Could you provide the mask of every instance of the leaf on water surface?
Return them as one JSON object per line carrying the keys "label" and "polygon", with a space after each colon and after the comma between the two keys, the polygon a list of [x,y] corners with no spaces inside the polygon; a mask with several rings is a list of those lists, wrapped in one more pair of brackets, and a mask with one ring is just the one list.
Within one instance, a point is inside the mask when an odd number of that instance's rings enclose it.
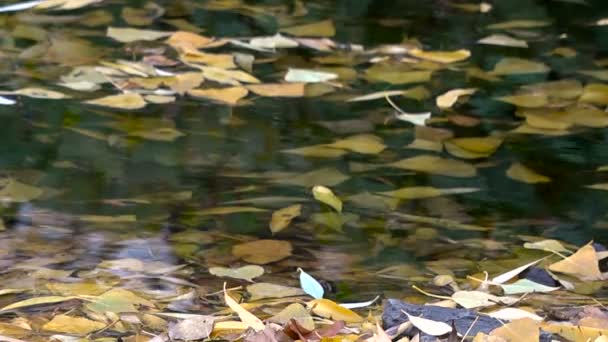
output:
{"label": "leaf on water surface", "polygon": [[608,70],[579,70],[578,73],[592,77],[604,81],[608,81]]}
{"label": "leaf on water surface", "polygon": [[504,30],[515,29],[527,29],[545,27],[551,25],[551,22],[538,20],[513,20],[492,24],[487,26],[488,29]]}
{"label": "leaf on water surface", "polygon": [[0,105],[14,105],[16,102],[17,101],[1,96],[0,97]]}
{"label": "leaf on water surface", "polygon": [[306,308],[302,305],[298,303],[294,303],[289,305],[281,311],[267,320],[270,322],[277,323],[283,325],[289,323],[291,319],[294,319],[299,325],[308,330],[311,331],[315,329],[314,321],[312,317]]}
{"label": "leaf on water surface", "polygon": [[46,0],[39,3],[36,7],[36,9],[44,9],[65,10],[71,10],[80,8],[96,3],[103,1],[104,0]]}
{"label": "leaf on water surface", "polygon": [[597,328],[578,325],[574,325],[570,323],[557,323],[541,322],[540,328],[544,331],[554,334],[556,334],[569,341],[582,342],[591,341],[604,342],[604,338],[600,339],[603,336],[608,336],[608,329]]}
{"label": "leaf on water surface", "polygon": [[492,75],[500,75],[498,76],[507,75],[519,75],[523,74],[546,73],[550,71],[549,67],[543,63],[520,58],[510,57],[505,57],[496,64],[491,72]]}
{"label": "leaf on water surface", "polygon": [[428,319],[420,317],[413,316],[406,312],[401,311],[407,315],[409,321],[418,329],[428,335],[435,336],[440,336],[448,334],[452,331],[452,327],[444,322],[435,321]]}
{"label": "leaf on water surface", "polygon": [[261,277],[264,273],[264,268],[260,266],[256,265],[248,265],[240,267],[236,268],[218,267],[213,267],[209,268],[209,273],[216,276],[221,277],[228,277],[236,279],[247,280],[245,281],[253,282],[253,278]]}
{"label": "leaf on water surface", "polygon": [[503,308],[486,314],[489,316],[498,319],[502,320],[511,321],[517,319],[525,318],[529,318],[538,321],[542,321],[543,318],[529,311],[517,308]]}
{"label": "leaf on water surface", "polygon": [[19,202],[19,203],[31,201],[36,199],[43,195],[44,191],[40,188],[20,182],[12,178],[7,178],[9,179],[0,180],[0,200],[7,202]]}
{"label": "leaf on water surface", "polygon": [[249,42],[250,45],[257,48],[266,49],[289,48],[293,48],[299,46],[298,42],[292,39],[285,37],[279,33],[278,33],[273,36],[252,38]]}
{"label": "leaf on water surface", "polygon": [[507,297],[505,296],[501,297],[490,294],[485,292],[479,291],[458,291],[453,293],[451,297],[454,302],[467,309],[480,308],[487,307],[499,304],[511,305],[517,302],[519,300],[517,298]]}
{"label": "leaf on water surface", "polygon": [[406,187],[395,190],[394,191],[378,192],[378,194],[397,198],[402,199],[416,199],[429,198],[436,197],[444,195],[459,194],[463,194],[475,192],[480,190],[477,188],[451,188],[441,189],[433,187],[423,186],[415,186],[413,187]]}
{"label": "leaf on water surface", "polygon": [[397,112],[395,112],[395,118],[401,121],[403,121],[411,123],[416,126],[424,126],[426,125],[426,121],[431,117],[431,112],[417,113],[408,113],[401,111]]}
{"label": "leaf on water surface", "polygon": [[495,153],[502,143],[503,139],[497,137],[493,137],[480,137],[458,138],[449,139],[444,142],[444,145],[448,153],[460,158],[471,159],[485,158]]}
{"label": "leaf on water surface", "polygon": [[211,66],[195,66],[200,69],[204,77],[209,80],[215,81],[219,83],[238,86],[241,82],[244,83],[261,83],[258,79],[251,75],[243,71],[239,70],[231,70],[219,68]]}
{"label": "leaf on water surface", "polygon": [[302,207],[300,204],[296,204],[278,210],[273,212],[271,220],[269,224],[270,229],[273,234],[275,234],[287,228],[293,219],[301,215],[301,211]]}
{"label": "leaf on water surface", "polygon": [[77,217],[82,221],[92,223],[108,224],[111,223],[128,223],[137,222],[137,218],[136,215],[118,215],[114,216],[96,215],[81,215]]}
{"label": "leaf on water surface", "polygon": [[238,101],[247,96],[248,92],[247,88],[241,87],[230,87],[228,88],[218,88],[198,89],[194,89],[187,91],[188,95],[199,98],[204,98],[231,105],[236,105]]}
{"label": "leaf on water surface", "polygon": [[121,109],[134,110],[140,109],[146,107],[146,102],[143,97],[139,94],[135,93],[123,93],[125,94],[112,95],[92,100],[86,101],[83,103],[99,106]]}
{"label": "leaf on water surface", "polygon": [[285,81],[289,82],[298,83],[315,83],[326,82],[337,79],[338,75],[334,73],[325,72],[314,70],[293,68],[289,68],[288,72],[284,76]]}
{"label": "leaf on water surface", "polygon": [[77,335],[82,336],[89,334],[95,331],[100,330],[106,327],[106,324],[88,319],[83,317],[74,317],[66,315],[56,315],[53,319],[42,326],[42,330],[51,331]]}
{"label": "leaf on water surface", "polygon": [[24,300],[14,303],[7,305],[0,309],[0,312],[12,310],[19,309],[31,306],[39,305],[54,304],[71,300],[76,299],[78,297],[70,296],[45,296],[41,297],[36,297]]}
{"label": "leaf on water surface", "polygon": [[470,164],[459,160],[447,159],[431,155],[422,155],[400,160],[386,165],[386,166],[391,167],[420,172],[424,172],[441,175],[462,178],[474,177],[477,173],[476,168]]}
{"label": "leaf on water surface", "polygon": [[317,185],[312,188],[312,193],[314,198],[318,201],[328,205],[340,213],[342,212],[343,202],[331,191],[333,190],[321,185]]}
{"label": "leaf on water surface", "polygon": [[331,319],[335,321],[343,321],[349,323],[358,323],[363,321],[364,319],[352,310],[345,308],[334,302],[330,300],[326,299],[316,299],[307,303],[307,308],[317,315],[321,317]]}
{"label": "leaf on water surface", "polygon": [[321,144],[319,145],[315,145],[298,148],[283,150],[280,152],[291,154],[299,155],[304,157],[317,158],[338,158],[348,153],[349,152],[342,149],[329,147],[327,144]]}
{"label": "leaf on water surface", "polygon": [[531,342],[538,342],[540,339],[540,323],[534,319],[528,318],[515,319],[509,323],[497,328],[490,333],[490,336],[495,336],[503,338],[506,341]]}
{"label": "leaf on water surface", "polygon": [[567,253],[572,253],[568,248],[564,247],[560,241],[551,239],[546,239],[541,241],[531,242],[526,242],[523,246],[524,248],[541,250],[550,252]]}
{"label": "leaf on water surface", "polygon": [[155,304],[148,300],[138,296],[132,292],[121,288],[114,288],[97,297],[85,306],[91,310],[100,313],[112,312],[113,313],[138,312],[137,307],[142,306],[150,308],[155,308]]}
{"label": "leaf on water surface", "polygon": [[289,27],[283,28],[279,31],[298,37],[333,37],[336,32],[335,26],[332,20],[328,19],[322,21],[300,25]]}
{"label": "leaf on water surface", "polygon": [[205,209],[196,212],[196,214],[201,216],[222,215],[228,215],[238,213],[264,212],[268,210],[264,209],[258,208],[255,207],[239,206],[223,206],[221,207],[217,207]]}
{"label": "leaf on water surface", "polygon": [[390,70],[385,67],[381,68],[373,66],[365,71],[365,77],[368,81],[375,82],[384,82],[397,85],[398,84],[420,83],[429,82],[434,71],[430,70],[414,70],[416,71],[408,70],[403,71],[399,70]]}
{"label": "leaf on water surface", "polygon": [[85,282],[71,283],[49,282],[48,281],[45,285],[48,290],[55,294],[66,296],[96,296],[101,294],[109,290],[111,286],[110,285],[95,281],[83,281]]}
{"label": "leaf on water surface", "polygon": [[495,98],[496,100],[514,105],[519,107],[530,108],[535,108],[544,107],[549,104],[549,100],[546,94],[540,93],[534,94],[526,94],[506,96],[499,97]]}
{"label": "leaf on water surface", "polygon": [[187,65],[191,66],[196,67],[197,64],[225,69],[236,68],[235,60],[233,54],[217,54],[201,52],[197,50],[193,50],[195,51],[190,51],[180,54],[180,61]]}
{"label": "leaf on water surface", "polygon": [[608,84],[590,83],[592,84],[587,84],[584,88],[583,93],[579,99],[579,102],[585,103],[589,103],[599,105],[608,105]]}
{"label": "leaf on water surface", "polygon": [[477,88],[464,88],[460,89],[454,89],[447,92],[441,95],[436,98],[436,105],[442,109],[446,109],[450,108],[458,101],[460,97],[474,94],[477,90]]}
{"label": "leaf on water surface", "polygon": [[536,260],[516,268],[507,272],[501,274],[492,278],[491,281],[494,284],[502,284],[510,280],[529,268],[530,267],[538,263],[544,259],[545,258],[541,258],[541,259]]}
{"label": "leaf on water surface", "polygon": [[196,315],[196,316],[187,318],[176,323],[170,325],[168,329],[168,335],[171,340],[179,340],[190,341],[207,339],[213,330],[215,319],[213,316]]}
{"label": "leaf on water surface", "polygon": [[560,287],[552,287],[537,283],[528,279],[520,279],[514,283],[506,284],[502,284],[501,287],[503,290],[505,295],[521,294],[528,293],[543,293],[555,291],[560,289]]}
{"label": "leaf on water surface", "polygon": [[325,146],[338,149],[343,149],[358,153],[365,154],[377,154],[383,151],[387,147],[383,143],[382,139],[376,135],[368,134],[361,134],[352,136],[342,139],[336,141],[330,144],[326,144]]}
{"label": "leaf on water surface", "polygon": [[283,298],[287,297],[300,296],[306,294],[299,288],[268,283],[261,283],[257,283],[247,286],[247,291],[250,295],[250,299],[253,301],[270,298]]}
{"label": "leaf on water surface", "polygon": [[7,95],[19,95],[28,97],[32,98],[43,99],[50,99],[54,100],[71,98],[69,96],[63,93],[42,88],[26,87],[28,88],[23,88],[13,91],[0,91],[0,94]]}
{"label": "leaf on water surface", "polygon": [[578,98],[583,92],[583,87],[580,81],[565,79],[566,80],[553,81],[529,84],[521,86],[521,90],[532,93],[543,94],[553,101],[566,100],[573,100]]}
{"label": "leaf on water surface", "polygon": [[376,322],[376,331],[372,337],[366,340],[366,342],[391,342],[392,340],[391,338],[382,328],[379,322]]}
{"label": "leaf on water surface", "polygon": [[491,45],[504,46],[522,48],[528,48],[528,43],[524,40],[517,39],[507,35],[503,34],[493,34],[483,38],[477,41],[478,44]]}
{"label": "leaf on water surface", "polygon": [[214,39],[200,35],[196,33],[184,31],[178,31],[171,34],[167,40],[166,43],[176,49],[181,49],[187,51],[199,49],[206,47],[214,42]]}
{"label": "leaf on water surface", "polygon": [[324,289],[322,285],[313,277],[300,268],[296,269],[299,273],[300,286],[305,293],[316,299],[321,299],[324,295]]}
{"label": "leaf on water surface", "polygon": [[430,93],[425,87],[421,86],[417,86],[408,89],[400,90],[393,90],[374,92],[369,94],[363,95],[348,99],[347,102],[358,102],[369,101],[379,99],[383,99],[387,97],[396,96],[401,96],[417,100],[423,100],[430,97]]}
{"label": "leaf on water surface", "polygon": [[517,162],[512,164],[506,172],[506,175],[510,178],[522,182],[530,184],[545,183],[551,182],[551,178],[540,174],[526,167],[520,163]]}
{"label": "leaf on water surface", "polygon": [[174,32],[159,31],[130,28],[126,28],[108,27],[106,35],[111,38],[123,43],[128,43],[138,41],[152,41],[171,36]]}
{"label": "leaf on water surface", "polygon": [[46,0],[35,0],[33,1],[29,1],[23,2],[7,5],[0,7],[0,13],[8,12],[12,12],[24,10],[32,8],[36,6],[45,1]]}
{"label": "leaf on water surface", "polygon": [[377,296],[373,299],[368,301],[363,302],[345,303],[340,303],[340,306],[350,309],[360,308],[367,307],[375,303],[380,297],[381,296]]}
{"label": "leaf on water surface", "polygon": [[266,264],[278,261],[291,256],[292,252],[292,247],[291,243],[287,241],[263,239],[262,240],[258,240],[239,244],[232,247],[232,254],[237,257],[247,262],[255,264]]}
{"label": "leaf on water surface", "polygon": [[555,272],[566,274],[576,277],[581,280],[586,281],[602,280],[603,278],[602,274],[599,268],[599,264],[597,254],[594,248],[591,244],[589,244],[582,247],[572,255],[562,260],[552,264],[549,266],[549,270]]}
{"label": "leaf on water surface", "polygon": [[419,49],[415,48],[407,51],[407,53],[413,56],[418,58],[435,62],[448,64],[465,60],[469,58],[471,54],[470,50],[462,49],[454,51],[423,51]]}
{"label": "leaf on water surface", "polygon": [[176,101],[176,97],[174,96],[153,95],[144,95],[144,100],[149,103],[158,104],[163,104],[172,103]]}
{"label": "leaf on water surface", "polygon": [[350,178],[350,176],[346,175],[334,168],[322,168],[305,173],[287,177],[279,177],[272,181],[279,184],[299,186],[310,188],[316,185],[335,186]]}
{"label": "leaf on water surface", "polygon": [[248,85],[246,88],[257,95],[267,97],[302,97],[306,95],[306,83],[277,83],[273,84],[269,83],[268,84]]}
{"label": "leaf on water surface", "polygon": [[256,331],[264,330],[265,326],[263,322],[258,318],[241,306],[230,296],[226,290],[226,285],[224,282],[224,290],[223,288],[224,295],[224,299],[227,305],[238,315],[242,322],[248,325],[248,326]]}

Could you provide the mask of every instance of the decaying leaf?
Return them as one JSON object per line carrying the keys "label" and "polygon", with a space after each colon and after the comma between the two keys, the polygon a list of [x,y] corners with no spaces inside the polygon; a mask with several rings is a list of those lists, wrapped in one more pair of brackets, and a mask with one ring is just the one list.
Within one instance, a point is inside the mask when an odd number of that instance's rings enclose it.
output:
{"label": "decaying leaf", "polygon": [[300,204],[296,204],[278,210],[273,212],[272,217],[270,223],[270,229],[273,234],[277,233],[283,230],[288,227],[291,221],[296,217],[300,216],[302,207]]}
{"label": "decaying leaf", "polygon": [[65,315],[57,315],[50,321],[45,324],[42,328],[44,330],[78,335],[83,336],[106,327],[106,324],[88,319],[83,317],[77,317]]}
{"label": "decaying leaf", "polygon": [[193,89],[186,92],[191,96],[199,98],[205,98],[213,100],[218,102],[227,104],[232,105],[236,105],[240,99],[244,98],[248,94],[248,90],[243,87],[231,87],[227,88],[219,88],[197,89]]}
{"label": "decaying leaf", "polygon": [[85,103],[93,105],[114,108],[121,109],[134,110],[143,108],[146,106],[146,102],[140,94],[134,93],[123,93],[125,94],[107,96],[97,99],[86,101]]}
{"label": "decaying leaf", "polygon": [[224,299],[226,303],[233,311],[237,313],[242,322],[246,324],[250,327],[256,331],[264,330],[265,326],[263,322],[258,318],[245,309],[240,305],[230,296],[226,290],[226,286],[224,283]]}
{"label": "decaying leaf", "polygon": [[267,264],[281,260],[291,255],[292,251],[292,245],[287,241],[261,239],[263,240],[258,240],[244,243],[233,246],[232,251],[233,255],[253,264]]}
{"label": "decaying leaf", "polygon": [[213,329],[215,318],[212,316],[207,316],[197,315],[193,317],[189,317],[169,326],[168,333],[169,337],[173,340],[182,340],[186,341],[201,340],[208,337],[214,329]]}
{"label": "decaying leaf", "polygon": [[574,276],[582,280],[590,281],[603,279],[602,274],[599,268],[597,254],[592,245],[588,244],[580,248],[577,252],[570,256],[549,266],[549,270]]}
{"label": "decaying leaf", "polygon": [[344,321],[348,323],[355,323],[363,321],[363,318],[353,311],[342,306],[328,299],[316,299],[307,303],[307,307],[318,316],[338,321],[340,320]]}
{"label": "decaying leaf", "polygon": [[264,274],[264,268],[257,265],[249,265],[240,267],[236,268],[214,267],[209,268],[209,273],[221,277],[227,277],[244,280],[248,281],[253,282],[253,278],[256,278]]}

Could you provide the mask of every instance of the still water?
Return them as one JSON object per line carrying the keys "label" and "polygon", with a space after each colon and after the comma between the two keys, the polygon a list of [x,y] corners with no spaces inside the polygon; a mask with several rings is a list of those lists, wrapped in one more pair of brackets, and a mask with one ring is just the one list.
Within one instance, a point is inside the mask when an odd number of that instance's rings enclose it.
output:
{"label": "still water", "polygon": [[[337,298],[364,299],[376,293],[403,293],[409,281],[445,273],[465,274],[487,269],[483,260],[535,257],[518,246],[538,238],[552,238],[578,245],[594,240],[606,243],[608,193],[586,186],[608,182],[608,175],[597,168],[608,163],[607,124],[571,125],[565,134],[512,134],[526,119],[515,112],[524,109],[495,99],[515,93],[522,85],[563,80],[603,84],[604,79],[579,73],[583,70],[602,70],[608,53],[608,27],[594,24],[608,14],[606,1],[497,1],[487,13],[456,6],[457,1],[156,1],[164,13],[142,28],[167,32],[177,29],[165,20],[180,19],[207,37],[243,38],[273,35],[283,27],[329,19],[336,25],[333,40],[345,46],[338,52],[325,53],[302,47],[267,54],[231,47],[219,49],[256,55],[252,74],[267,82],[281,82],[289,66],[341,73],[334,90],[322,96],[295,98],[249,97],[232,106],[180,95],[174,103],[148,105],[142,110],[124,110],[84,105],[82,101],[116,93],[110,85],[89,94],[58,87],[58,80],[77,66],[121,59],[140,61],[142,50],[158,46],[151,42],[119,43],[106,37],[106,26],[127,27],[122,7],[143,8],[144,1],[109,1],[73,11],[41,13],[68,19],[32,18],[21,12],[2,16],[1,90],[40,86],[70,93],[71,99],[53,100],[16,96],[16,105],[0,107],[0,164],[4,177],[43,190],[33,199],[15,200],[15,193],[5,192],[2,214],[5,230],[0,233],[0,266],[8,275],[2,286],[40,286],[41,279],[29,272],[39,267],[72,271],[71,277],[93,270],[104,261],[138,259],[144,268],[188,264],[187,281],[216,290],[223,281],[207,274],[208,267],[246,265],[230,251],[235,244],[262,239],[286,240],[294,247],[290,257],[265,265],[269,273],[265,279],[295,283],[298,266],[329,282]],[[414,41],[427,51],[469,49],[472,56],[461,66],[436,66],[429,81],[402,85],[370,79],[365,72],[382,58],[397,59],[405,56],[383,53],[382,46],[402,44],[409,47]],[[378,153],[347,152],[327,158],[303,156],[285,150],[330,143],[359,134],[374,134],[387,147]],[[384,98],[361,102],[346,102],[353,97],[379,91],[411,88],[423,85],[431,95],[419,100],[396,96],[393,100],[405,112],[432,112],[429,131],[394,118],[394,110]],[[23,55],[48,40],[87,40],[99,53],[97,60],[62,64],[47,60],[48,53]],[[462,161],[474,166],[474,176],[460,177],[381,165],[420,155],[433,155]],[[502,143],[495,153],[482,158],[462,159],[442,149],[439,137],[444,133],[454,137],[500,137]],[[505,56],[545,63],[548,72],[502,76],[491,82],[462,71],[472,66],[489,72]],[[467,193],[399,200],[378,193],[414,186],[476,189]],[[273,235],[268,226],[274,210],[301,203],[303,212],[284,230]],[[454,88],[478,88],[477,93],[451,110],[438,110],[434,98]],[[314,200],[310,189],[317,184],[329,186],[345,203],[342,215]],[[530,185],[507,176],[506,171],[516,162],[551,180]],[[507,34],[527,43],[527,48],[476,44],[477,40],[495,33]],[[137,134],[167,127],[181,133],[179,137],[165,141]],[[493,30],[487,26],[515,20],[536,21],[537,27],[522,25]],[[71,15],[89,15],[110,17],[98,25],[66,18]],[[422,135],[441,147],[430,151],[409,145]],[[317,56],[354,56],[360,60],[321,64]],[[153,291],[169,291],[174,284],[151,280],[145,283]],[[561,106],[548,104],[539,110],[551,111]],[[605,100],[591,104],[603,112]],[[399,213],[425,219],[404,219]]]}

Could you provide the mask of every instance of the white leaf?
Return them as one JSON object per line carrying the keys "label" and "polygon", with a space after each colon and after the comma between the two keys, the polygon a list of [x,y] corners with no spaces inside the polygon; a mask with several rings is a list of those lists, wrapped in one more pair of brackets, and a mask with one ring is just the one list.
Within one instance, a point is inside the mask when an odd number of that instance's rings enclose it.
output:
{"label": "white leaf", "polygon": [[425,126],[425,121],[431,117],[431,112],[419,113],[408,113],[402,112],[404,113],[396,113],[395,116],[398,120],[409,122],[415,125],[420,126]]}
{"label": "white leaf", "polygon": [[506,295],[515,294],[529,293],[540,292],[551,292],[560,289],[560,287],[552,287],[537,283],[532,281],[528,279],[521,279],[513,283],[501,285],[503,290]]}
{"label": "white leaf", "polygon": [[318,71],[314,70],[304,69],[290,68],[285,76],[285,80],[289,82],[317,83],[324,82],[337,79],[338,75],[331,73]]}
{"label": "white leaf", "polygon": [[521,273],[530,267],[534,265],[544,259],[545,258],[542,258],[535,261],[529,263],[497,276],[492,279],[491,282],[495,284],[502,284],[508,281]]}
{"label": "white leaf", "polygon": [[13,4],[1,7],[0,8],[0,12],[6,12],[19,11],[29,9],[34,7],[43,2],[43,0],[33,0],[35,1],[30,1],[21,3]]}
{"label": "white leaf", "polygon": [[299,280],[300,278],[300,284],[303,291],[315,299],[319,299],[323,298],[324,290],[320,283],[313,277],[304,271],[300,268],[297,269],[300,273]]}
{"label": "white leaf", "polygon": [[371,305],[379,299],[379,296],[377,296],[372,300],[364,302],[352,303],[340,303],[340,306],[342,306],[349,309],[353,309],[357,308],[366,307]]}
{"label": "white leaf", "polygon": [[407,315],[410,322],[418,329],[426,334],[433,336],[441,336],[449,333],[452,331],[452,327],[444,322],[440,322],[427,319],[419,317],[409,315],[406,311],[402,311]]}
{"label": "white leaf", "polygon": [[488,313],[487,315],[494,318],[501,320],[507,320],[509,321],[517,319],[526,318],[530,318],[537,321],[542,321],[543,318],[533,313],[529,312],[525,310],[514,308],[504,308]]}
{"label": "white leaf", "polygon": [[17,102],[13,100],[5,97],[0,96],[0,105],[13,105]]}

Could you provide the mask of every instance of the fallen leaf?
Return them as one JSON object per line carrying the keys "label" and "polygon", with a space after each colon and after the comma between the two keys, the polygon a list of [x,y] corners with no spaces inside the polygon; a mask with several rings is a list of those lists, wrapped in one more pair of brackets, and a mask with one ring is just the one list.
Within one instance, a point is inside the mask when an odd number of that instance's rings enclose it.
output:
{"label": "fallen leaf", "polygon": [[551,23],[547,21],[535,20],[513,20],[492,24],[487,26],[488,29],[500,29],[504,30],[513,29],[528,29],[544,27],[551,25]]}
{"label": "fallen leaf", "polygon": [[144,108],[146,105],[146,103],[142,96],[136,93],[123,93],[125,94],[113,95],[91,100],[84,102],[88,104],[107,107],[121,109],[134,110]]}
{"label": "fallen leaf", "polygon": [[0,94],[7,95],[19,95],[28,97],[32,98],[43,99],[50,99],[54,100],[61,99],[66,99],[70,97],[60,92],[50,90],[42,88],[37,88],[29,87],[27,88],[23,88],[13,91],[0,91]]}
{"label": "fallen leaf", "polygon": [[495,153],[502,143],[504,141],[500,138],[494,137],[479,137],[457,138],[448,139],[444,143],[447,152],[457,157],[465,159],[472,159],[485,158]]}
{"label": "fallen leaf", "polygon": [[298,42],[292,39],[285,37],[279,33],[278,33],[273,36],[265,37],[260,37],[252,38],[249,42],[250,45],[257,48],[266,49],[289,48],[293,48],[299,46]]}
{"label": "fallen leaf", "polygon": [[264,212],[267,210],[263,209],[254,207],[236,206],[223,206],[221,207],[217,207],[205,209],[201,210],[195,213],[201,216],[220,215],[228,215],[238,213],[260,212]]}
{"label": "fallen leaf", "polygon": [[40,188],[20,182],[12,178],[6,178],[4,179],[0,179],[0,200],[7,202],[16,202],[21,203],[30,201],[38,198],[43,195],[44,191]]}
{"label": "fallen leaf", "polygon": [[476,174],[476,168],[468,163],[457,160],[443,158],[431,155],[420,155],[413,157],[400,160],[387,165],[387,166],[402,169],[420,172],[425,172],[429,173],[461,178],[465,178],[474,177]]}
{"label": "fallen leaf", "polygon": [[83,336],[106,327],[107,326],[103,323],[95,321],[82,317],[75,317],[64,315],[56,315],[53,319],[42,326],[42,329],[48,331],[52,331]]}
{"label": "fallen leaf", "polygon": [[292,245],[288,241],[261,239],[263,240],[258,240],[239,244],[232,247],[232,254],[236,257],[240,258],[247,262],[255,264],[267,264],[281,260],[291,255],[292,251]]}
{"label": "fallen leaf", "polygon": [[528,48],[528,43],[524,40],[516,39],[507,35],[503,34],[493,34],[483,38],[477,41],[478,44],[504,46],[522,48]]}
{"label": "fallen leaf", "polygon": [[248,85],[246,88],[252,92],[260,96],[269,97],[302,97],[306,95],[306,87],[305,83],[276,83],[274,84],[268,84]]}
{"label": "fallen leaf", "polygon": [[207,339],[213,330],[215,318],[212,316],[195,315],[197,316],[187,318],[169,326],[168,331],[169,338],[172,340],[179,340],[190,341]]}
{"label": "fallen leaf", "polygon": [[307,294],[316,299],[322,299],[324,294],[324,289],[322,285],[313,277],[304,271],[300,268],[298,268],[299,275],[300,285],[303,291]]}
{"label": "fallen leaf", "polygon": [[257,265],[248,265],[237,268],[215,267],[209,268],[209,273],[216,276],[221,277],[228,277],[236,279],[247,280],[245,281],[253,282],[253,278],[256,278],[264,274],[264,268]]}
{"label": "fallen leaf", "polygon": [[428,335],[435,336],[440,336],[448,334],[452,331],[452,327],[444,322],[435,321],[427,319],[420,317],[413,316],[404,311],[403,311],[407,316],[409,321],[418,329],[424,333]]}
{"label": "fallen leaf", "polygon": [[250,299],[253,301],[270,298],[283,298],[288,297],[299,296],[304,295],[304,291],[299,288],[268,283],[260,282],[262,283],[257,283],[247,286],[247,292],[251,295]]}
{"label": "fallen leaf", "polygon": [[227,305],[238,315],[242,322],[243,322],[256,331],[260,331],[265,329],[264,323],[258,318],[245,309],[241,306],[230,296],[226,290],[226,285],[224,282],[224,290],[223,288],[224,295],[224,299]]}
{"label": "fallen leaf", "polygon": [[230,87],[228,88],[218,88],[198,89],[194,89],[187,91],[188,95],[199,98],[204,98],[231,105],[236,105],[239,100],[247,96],[248,92],[247,88],[241,87]]}
{"label": "fallen leaf", "polygon": [[376,135],[368,134],[361,134],[352,136],[342,139],[336,141],[330,144],[324,146],[337,149],[343,149],[358,153],[365,154],[377,154],[383,151],[387,147],[383,143],[382,139]]}
{"label": "fallen leaf", "polygon": [[281,311],[267,320],[270,322],[277,323],[283,325],[287,324],[292,318],[301,326],[307,330],[311,331],[315,329],[315,326],[313,318],[310,315],[307,309],[302,305],[298,303],[292,303],[285,308]]}
{"label": "fallen leaf", "polygon": [[318,201],[328,205],[333,208],[338,212],[342,212],[342,208],[343,204],[341,200],[333,193],[331,189],[321,185],[317,185],[312,188],[313,197]]}
{"label": "fallen leaf", "polygon": [[416,126],[424,126],[426,125],[426,121],[431,117],[431,112],[419,113],[408,113],[404,112],[400,111],[402,112],[396,112],[395,114],[395,118],[399,120],[411,123]]}
{"label": "fallen leaf", "polygon": [[529,318],[538,321],[542,321],[543,318],[531,312],[522,309],[514,308],[503,308],[486,314],[489,316],[498,319],[502,320],[511,321],[517,319],[525,318]]}
{"label": "fallen leaf", "polygon": [[408,49],[407,53],[415,57],[422,59],[440,63],[444,63],[448,64],[465,60],[469,58],[471,54],[469,50],[464,49],[453,51],[423,51],[419,49],[416,48],[409,50]]}
{"label": "fallen leaf", "polygon": [[528,242],[524,243],[523,247],[530,249],[536,249],[551,252],[566,253],[570,253],[570,250],[563,246],[561,242],[557,240],[549,239],[533,242]]}
{"label": "fallen leaf", "polygon": [[289,68],[288,72],[284,76],[285,81],[289,82],[298,83],[317,83],[330,81],[338,78],[338,74],[306,69]]}
{"label": "fallen leaf", "polygon": [[278,210],[273,212],[271,220],[269,225],[272,233],[275,234],[287,228],[293,219],[301,215],[301,210],[302,206],[300,204],[296,204]]}
{"label": "fallen leaf", "polygon": [[36,297],[24,300],[14,303],[7,305],[0,309],[0,312],[23,308],[26,307],[38,305],[53,304],[64,302],[70,300],[76,299],[76,297],[70,296],[45,296],[41,297]]}
{"label": "fallen leaf", "polygon": [[593,246],[589,244],[580,248],[577,252],[570,256],[549,266],[549,270],[574,276],[585,281],[589,281],[602,280],[603,278],[599,266],[597,255]]}
{"label": "fallen leaf", "polygon": [[542,73],[546,73],[550,71],[550,69],[548,66],[541,62],[532,61],[524,59],[512,57],[505,57],[498,62],[494,67],[491,73],[494,75],[512,75],[525,74]]}
{"label": "fallen leaf", "polygon": [[154,303],[144,298],[143,298],[128,290],[120,288],[113,288],[92,300],[91,302],[86,305],[88,309],[102,314],[108,312],[117,313],[138,312],[138,307],[141,306],[151,308],[155,308]]}
{"label": "fallen leaf", "polygon": [[454,89],[447,92],[441,95],[436,98],[436,104],[439,108],[444,109],[450,108],[458,101],[459,97],[464,96],[470,95],[474,94],[477,90],[476,88],[466,88],[462,89]]}
{"label": "fallen leaf", "polygon": [[329,19],[317,22],[284,28],[281,29],[281,32],[290,34],[291,35],[299,37],[330,37],[334,36],[336,32],[335,27],[333,21]]}
{"label": "fallen leaf", "polygon": [[340,184],[351,177],[334,168],[322,168],[297,175],[286,177],[280,177],[274,181],[274,183],[300,186],[309,188],[316,185],[333,186]]}
{"label": "fallen leaf", "polygon": [[520,279],[513,283],[505,284],[501,285],[505,295],[519,294],[532,293],[543,293],[555,291],[560,289],[560,287],[552,287],[537,283],[532,281],[528,279]]}
{"label": "fallen leaf", "polygon": [[177,49],[189,51],[200,49],[205,47],[209,45],[213,42],[213,38],[206,37],[195,33],[184,31],[178,31],[171,34],[166,43]]}
{"label": "fallen leaf", "polygon": [[535,94],[526,94],[506,96],[499,97],[495,98],[496,100],[514,105],[519,107],[528,108],[534,108],[545,107],[549,102],[547,95],[542,93]]}
{"label": "fallen leaf", "polygon": [[349,309],[345,308],[334,302],[330,300],[326,299],[316,299],[307,303],[307,308],[317,315],[324,318],[331,319],[335,321],[344,321],[348,323],[355,323],[362,322],[363,318],[353,311]]}
{"label": "fallen leaf", "polygon": [[513,163],[506,172],[507,176],[512,179],[526,183],[531,184],[544,183],[551,182],[551,178],[540,174],[526,167],[520,163]]}
{"label": "fallen leaf", "polygon": [[458,291],[452,294],[451,299],[458,304],[466,309],[470,309],[477,308],[487,307],[499,304],[504,304],[508,305],[513,304],[518,300],[517,298],[505,297],[501,297],[490,294],[485,292],[479,291]]}
{"label": "fallen leaf", "polygon": [[575,325],[568,323],[551,323],[543,322],[540,326],[542,330],[554,334],[556,334],[570,341],[578,342],[595,341],[602,336],[608,336],[608,329],[602,329],[590,327]]}
{"label": "fallen leaf", "polygon": [[407,187],[398,189],[393,191],[379,192],[378,194],[407,200],[414,199],[430,198],[444,195],[455,194],[463,194],[475,192],[480,190],[477,188],[451,188],[441,189],[433,187],[423,186],[414,186],[412,187]]}
{"label": "fallen leaf", "polygon": [[134,136],[149,140],[170,142],[175,140],[181,137],[185,136],[185,134],[179,131],[174,128],[168,127],[159,128],[150,130],[145,130],[135,131],[129,132],[128,136]]}
{"label": "fallen leaf", "polygon": [[492,336],[499,336],[507,341],[530,342],[537,342],[540,338],[540,329],[539,322],[529,318],[522,318],[514,320],[507,324],[494,330],[489,334]]}
{"label": "fallen leaf", "polygon": [[157,31],[151,30],[147,30],[131,28],[126,28],[108,27],[106,35],[111,38],[123,43],[128,43],[141,40],[146,41],[152,41],[171,36],[174,32]]}

